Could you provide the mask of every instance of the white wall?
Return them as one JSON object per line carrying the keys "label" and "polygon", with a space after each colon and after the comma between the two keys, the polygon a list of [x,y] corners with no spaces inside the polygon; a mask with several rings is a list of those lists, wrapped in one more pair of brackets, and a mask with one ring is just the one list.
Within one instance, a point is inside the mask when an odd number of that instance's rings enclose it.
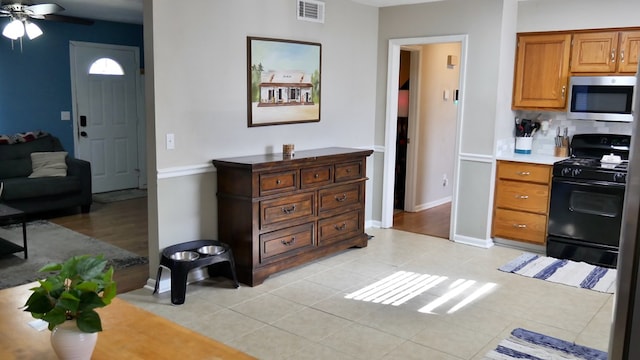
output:
{"label": "white wall", "polygon": [[[295,0],[193,0],[181,1],[179,7],[174,0],[145,0],[145,51],[148,103],[147,113],[152,124],[148,129],[156,159],[151,158],[149,182],[150,202],[150,217],[157,213],[157,222],[150,218],[150,269],[156,271],[159,250],[169,245],[201,238],[217,238],[215,178],[210,161],[215,158],[281,151],[282,143],[294,143],[297,150],[334,146],[372,148],[374,132],[372,124],[375,113],[376,61],[378,18],[377,8],[340,0],[326,0],[325,24],[296,20]],[[247,76],[246,51],[247,35],[322,43],[321,106],[321,122],[247,128]],[[175,151],[164,148],[166,133],[175,133]],[[372,204],[367,204],[370,219]]]}
{"label": "white wall", "polygon": [[640,1],[634,0],[609,0],[605,1],[599,0],[530,0],[519,2],[518,11],[518,21],[517,32],[569,30],[640,26]]}
{"label": "white wall", "polygon": [[[444,43],[421,46],[421,72],[418,127],[419,131],[417,145],[418,163],[416,181],[416,200],[417,210],[429,208],[450,201],[453,193],[451,183],[454,173],[455,155],[456,124],[458,105],[454,103],[454,93],[459,85],[459,64],[454,67],[447,66],[447,56],[451,55],[460,60],[461,43]],[[446,90],[449,94],[449,99],[445,100],[442,93]],[[446,187],[443,184],[443,175],[448,179]]]}

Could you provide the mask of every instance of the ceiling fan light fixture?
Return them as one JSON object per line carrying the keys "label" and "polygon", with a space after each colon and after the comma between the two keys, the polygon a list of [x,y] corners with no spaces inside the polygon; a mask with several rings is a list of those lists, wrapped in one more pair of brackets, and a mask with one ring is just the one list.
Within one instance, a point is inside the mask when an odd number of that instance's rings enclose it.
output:
{"label": "ceiling fan light fixture", "polygon": [[32,40],[42,35],[43,33],[39,26],[32,22],[25,21],[25,27],[26,33],[29,39]]}
{"label": "ceiling fan light fixture", "polygon": [[6,25],[4,29],[2,35],[13,40],[16,40],[24,35],[25,31],[25,29],[24,25],[21,20],[15,19]]}

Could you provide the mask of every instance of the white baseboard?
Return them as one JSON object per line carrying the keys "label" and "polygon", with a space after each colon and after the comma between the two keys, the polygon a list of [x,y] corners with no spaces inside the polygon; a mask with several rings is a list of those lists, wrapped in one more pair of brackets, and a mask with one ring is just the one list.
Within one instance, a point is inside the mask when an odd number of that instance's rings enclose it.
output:
{"label": "white baseboard", "polygon": [[453,197],[449,196],[444,198],[429,202],[424,204],[416,205],[415,211],[417,212],[435,207],[448,203],[452,201],[452,198]]}
{"label": "white baseboard", "polygon": [[[171,280],[170,276],[171,272],[168,268],[163,268],[158,289],[158,293],[162,293],[167,292],[171,290]],[[205,267],[193,269],[188,275],[187,278],[187,284],[204,280],[204,279],[209,278],[208,272],[207,272]],[[144,288],[153,291],[155,287],[157,279],[149,278]]]}
{"label": "white baseboard", "polygon": [[494,244],[493,240],[489,238],[490,239],[482,239],[476,238],[460,235],[456,235],[454,234],[453,242],[474,246],[484,248],[490,248],[495,245]]}

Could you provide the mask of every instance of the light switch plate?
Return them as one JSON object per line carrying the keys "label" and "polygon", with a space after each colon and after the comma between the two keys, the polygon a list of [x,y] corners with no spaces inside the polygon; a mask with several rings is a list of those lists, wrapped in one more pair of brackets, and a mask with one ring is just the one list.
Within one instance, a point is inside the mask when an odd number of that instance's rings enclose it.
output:
{"label": "light switch plate", "polygon": [[61,120],[66,121],[71,120],[70,111],[61,111]]}
{"label": "light switch plate", "polygon": [[166,146],[167,150],[170,150],[175,149],[175,136],[173,133],[170,133],[166,134]]}

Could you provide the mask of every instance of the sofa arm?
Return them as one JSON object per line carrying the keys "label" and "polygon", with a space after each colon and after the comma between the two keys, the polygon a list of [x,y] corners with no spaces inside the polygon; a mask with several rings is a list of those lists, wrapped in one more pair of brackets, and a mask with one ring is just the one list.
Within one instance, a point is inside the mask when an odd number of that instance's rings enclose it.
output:
{"label": "sofa arm", "polygon": [[82,206],[87,208],[91,205],[92,201],[92,179],[91,166],[90,162],[84,160],[68,157],[66,158],[67,170],[67,174],[71,176],[76,176],[80,179],[82,190],[81,189],[82,202]]}

